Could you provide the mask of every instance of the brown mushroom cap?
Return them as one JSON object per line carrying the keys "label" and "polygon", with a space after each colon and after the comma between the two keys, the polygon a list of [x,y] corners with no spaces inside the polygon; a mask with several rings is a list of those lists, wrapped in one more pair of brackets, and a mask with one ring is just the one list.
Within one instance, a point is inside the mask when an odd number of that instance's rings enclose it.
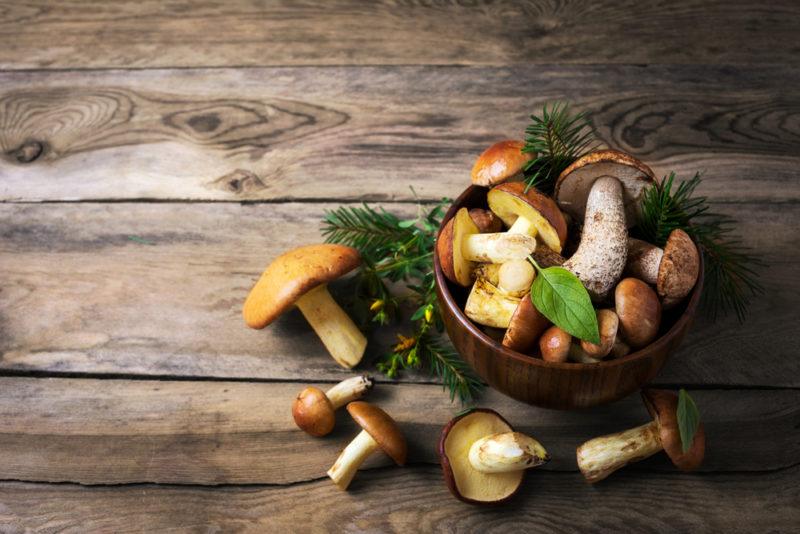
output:
{"label": "brown mushroom cap", "polygon": [[318,437],[325,436],[333,430],[335,423],[335,411],[333,406],[326,394],[318,388],[310,386],[301,391],[293,402],[292,409],[292,413],[294,420],[298,427],[310,435]]}
{"label": "brown mushroom cap", "polygon": [[615,302],[616,312],[619,319],[619,328],[625,341],[634,349],[643,347],[655,339],[660,325],[661,317],[661,305],[655,292],[644,282],[635,278],[625,278],[617,284],[615,291]]}
{"label": "brown mushroom cap", "polygon": [[664,253],[659,267],[657,283],[657,291],[662,300],[662,305],[666,308],[672,307],[688,295],[694,286],[699,275],[700,261],[698,249],[688,234],[680,229],[675,229],[670,234],[664,249]]}
{"label": "brown mushroom cap", "polygon": [[610,176],[618,179],[623,184],[623,199],[628,227],[635,225],[640,216],[640,202],[645,189],[655,183],[654,173],[647,165],[632,156],[616,150],[608,149],[593,152],[577,160],[561,173],[556,184],[554,195],[561,209],[565,211],[577,221],[583,221],[585,212],[586,201],[593,184],[599,177]]}
{"label": "brown mushroom cap", "polygon": [[407,446],[405,438],[394,420],[380,408],[364,401],[355,401],[347,404],[347,410],[355,421],[377,442],[381,449],[399,465],[403,465],[407,457]]}
{"label": "brown mushroom cap", "polygon": [[266,269],[248,295],[243,308],[243,316],[248,327],[259,329],[268,325],[289,308],[301,297],[314,288],[339,278],[360,265],[361,259],[358,251],[351,247],[335,244],[320,244],[301,247],[287,252],[274,260]]}
{"label": "brown mushroom cap", "polygon": [[478,208],[469,208],[469,214],[481,233],[491,233],[500,232],[502,229],[502,222],[494,213],[489,210]]}
{"label": "brown mushroom cap", "polygon": [[559,363],[566,362],[569,355],[572,339],[572,335],[558,327],[554,325],[543,332],[539,340],[539,346],[542,359],[549,362],[555,362]]}
{"label": "brown mushroom cap", "polygon": [[491,210],[510,228],[520,215],[533,223],[537,230],[539,239],[549,248],[556,252],[560,253],[567,238],[567,226],[563,215],[554,200],[532,187],[525,192],[526,185],[521,182],[510,182],[501,184],[490,190],[487,196],[487,201]]}
{"label": "brown mushroom cap", "polygon": [[591,357],[597,359],[605,358],[611,351],[616,338],[619,325],[619,319],[617,315],[613,310],[607,309],[601,309],[596,311],[600,337],[601,341],[600,344],[595,344],[585,340],[581,340],[581,347],[586,354]]}
{"label": "brown mushroom cap", "polygon": [[705,434],[703,424],[700,423],[696,432],[689,450],[683,453],[677,416],[678,397],[673,392],[662,390],[647,389],[642,391],[642,398],[650,414],[659,423],[659,434],[663,448],[675,466],[684,471],[690,471],[696,469],[703,461],[705,449]]}
{"label": "brown mushroom cap", "polygon": [[513,315],[502,341],[502,345],[516,351],[525,353],[529,351],[536,343],[543,331],[550,325],[550,321],[543,315],[538,310],[533,304],[529,294],[522,297],[521,301]]}
{"label": "brown mushroom cap", "polygon": [[479,229],[470,216],[467,208],[461,208],[456,214],[442,229],[436,241],[437,252],[443,273],[447,279],[464,287],[469,287],[472,282],[471,276],[472,264],[463,257],[461,244],[468,235],[479,233]]}
{"label": "brown mushroom cap", "polygon": [[505,140],[493,144],[480,155],[474,164],[471,174],[472,184],[488,187],[504,181],[521,172],[526,164],[534,158],[534,154],[521,152],[525,142],[517,140]]}

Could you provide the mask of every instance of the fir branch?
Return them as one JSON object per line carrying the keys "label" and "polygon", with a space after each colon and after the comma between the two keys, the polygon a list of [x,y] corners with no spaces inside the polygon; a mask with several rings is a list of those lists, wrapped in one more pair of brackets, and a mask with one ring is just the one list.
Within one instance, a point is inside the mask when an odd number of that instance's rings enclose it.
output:
{"label": "fir branch", "polygon": [[450,344],[443,343],[441,337],[425,334],[422,338],[420,344],[422,351],[428,355],[431,371],[442,380],[443,387],[449,389],[451,403],[457,395],[462,404],[467,404],[473,401],[482,390],[483,384],[473,373],[471,369],[460,357]]}
{"label": "fir branch", "polygon": [[406,241],[411,238],[412,231],[408,228],[401,227],[401,220],[394,215],[382,209],[376,210],[365,204],[361,207],[341,207],[325,213],[323,221],[322,234],[325,238],[326,242],[343,244],[356,248],[365,256],[376,259],[386,247],[394,243]]}

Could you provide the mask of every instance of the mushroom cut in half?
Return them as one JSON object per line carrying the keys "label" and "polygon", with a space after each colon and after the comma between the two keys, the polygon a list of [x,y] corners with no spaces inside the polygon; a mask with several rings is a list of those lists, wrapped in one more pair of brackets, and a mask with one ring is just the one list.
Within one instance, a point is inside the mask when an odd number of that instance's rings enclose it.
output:
{"label": "mushroom cut in half", "polygon": [[446,484],[455,497],[470,504],[498,504],[512,497],[522,484],[526,469],[539,466],[550,460],[543,446],[535,439],[514,431],[510,424],[496,412],[486,409],[474,409],[450,421],[443,430],[439,444],[439,454]]}
{"label": "mushroom cut in half", "polygon": [[345,368],[352,368],[361,361],[367,344],[366,338],[352,320],[334,300],[327,289],[327,284],[343,276],[361,264],[360,254],[355,248],[334,244],[320,244],[301,247],[287,252],[274,260],[266,269],[248,295],[243,308],[244,320],[249,327],[259,329],[266,327],[287,310],[296,305],[319,337],[335,361]]}
{"label": "mushroom cut in half", "polygon": [[671,392],[662,390],[644,390],[641,396],[653,420],[646,424],[626,431],[591,439],[577,448],[577,462],[581,472],[588,482],[594,483],[604,479],[617,470],[631,463],[642,460],[662,450],[665,451],[675,466],[684,471],[695,470],[703,461],[705,449],[705,432],[701,422],[688,449],[684,452],[682,446],[677,417],[678,396]]}
{"label": "mushroom cut in half", "polygon": [[473,184],[481,186],[488,187],[520,176],[526,164],[534,158],[536,154],[522,152],[525,142],[518,140],[505,140],[493,144],[480,155],[474,164],[471,174],[471,180]]}
{"label": "mushroom cut in half", "polygon": [[532,188],[525,190],[526,186],[521,181],[502,184],[491,189],[487,195],[487,200],[490,210],[498,216],[509,228],[508,233],[529,235],[537,238],[551,250],[557,253],[561,252],[567,237],[567,226],[563,215],[557,204],[549,197]]}

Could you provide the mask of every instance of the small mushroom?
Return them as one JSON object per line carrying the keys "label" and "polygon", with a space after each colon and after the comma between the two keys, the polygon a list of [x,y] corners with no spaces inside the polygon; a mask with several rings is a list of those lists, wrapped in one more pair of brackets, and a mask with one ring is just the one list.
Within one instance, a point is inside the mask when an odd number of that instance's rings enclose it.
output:
{"label": "small mushroom", "polygon": [[535,346],[541,335],[549,326],[550,322],[533,304],[529,294],[525,294],[521,299],[509,322],[506,332],[502,339],[502,345],[521,353],[527,353]]}
{"label": "small mushroom", "polygon": [[309,386],[301,391],[293,402],[292,413],[295,422],[300,429],[313,436],[318,437],[325,436],[333,430],[335,423],[335,410],[365,395],[373,386],[374,382],[370,377],[363,375],[347,379],[337,384],[325,392],[313,386]]}
{"label": "small mushroom", "polygon": [[628,243],[629,252],[625,272],[631,276],[640,279],[649,284],[655,285],[664,310],[674,306],[685,298],[693,288],[699,275],[700,261],[698,249],[688,234],[680,229],[675,229],[670,233],[664,249],[640,240],[631,238]]}
{"label": "small mushroom", "polygon": [[526,164],[534,158],[535,154],[522,152],[525,142],[517,140],[505,140],[493,144],[480,155],[474,164],[471,174],[471,180],[473,184],[488,187],[520,176]]}
{"label": "small mushroom", "polygon": [[556,203],[549,197],[543,194],[534,188],[529,188],[526,193],[524,182],[511,182],[499,185],[491,189],[487,195],[487,202],[491,211],[497,215],[509,228],[507,233],[528,235],[537,238],[552,251],[560,254],[567,237],[567,227],[564,217]]}
{"label": "small mushroom", "polygon": [[439,445],[439,454],[446,484],[455,497],[470,504],[494,504],[502,502],[512,497],[520,487],[527,469],[539,466],[548,461],[549,457],[543,446],[535,439],[514,431],[510,424],[497,413],[487,409],[475,409],[450,421],[443,430]]}
{"label": "small mushroom", "polygon": [[407,445],[404,437],[394,420],[380,408],[362,401],[355,401],[347,405],[347,410],[362,430],[345,448],[327,474],[340,489],[346,490],[360,466],[371,454],[380,449],[385,453],[397,464],[402,466],[406,462],[407,452]]}
{"label": "small mushroom", "polygon": [[328,283],[339,278],[360,265],[361,259],[357,250],[346,246],[331,244],[321,244],[301,247],[282,254],[269,265],[248,295],[243,308],[244,320],[249,327],[259,329],[266,327],[285,311],[296,305],[319,337],[335,361],[345,368],[352,368],[361,361],[368,341],[352,320],[334,300],[326,288]]}
{"label": "small mushroom", "polygon": [[468,297],[464,310],[465,314],[476,323],[486,326],[505,329],[509,327],[512,317],[520,303],[520,298],[504,294],[486,280],[478,279],[473,285]]}
{"label": "small mushroom", "polygon": [[542,334],[539,340],[539,347],[542,359],[549,362],[561,363],[567,361],[570,353],[572,341],[572,335],[558,327],[554,325],[545,330]]}
{"label": "small mushroom", "polygon": [[607,309],[596,310],[596,315],[598,323],[598,328],[600,336],[600,344],[595,344],[585,340],[581,340],[580,345],[584,352],[590,357],[598,360],[606,357],[611,351],[614,343],[616,339],[619,325],[619,319],[617,315],[613,310]]}
{"label": "small mushroom", "polygon": [[642,394],[643,400],[654,421],[626,431],[591,439],[577,448],[577,462],[581,472],[588,482],[594,483],[604,479],[612,473],[628,464],[642,460],[661,450],[665,451],[675,466],[684,471],[694,470],[702,463],[705,449],[705,435],[702,423],[699,425],[689,449],[683,453],[677,419],[677,396],[672,392],[660,390],[644,390]]}
{"label": "small mushroom", "polygon": [[632,348],[637,349],[645,346],[656,338],[661,320],[661,305],[655,292],[644,282],[635,278],[625,278],[619,282],[615,290],[615,302],[616,312],[619,319],[619,328],[625,342]]}
{"label": "small mushroom", "polygon": [[646,188],[655,183],[653,173],[645,164],[626,154],[613,150],[605,150],[591,153],[579,159],[562,172],[556,184],[555,195],[560,207],[577,220],[584,220],[580,244],[574,255],[564,262],[563,267],[574,273],[583,283],[593,300],[597,302],[605,300],[621,276],[627,259],[627,228],[637,222],[639,213],[639,202]]}
{"label": "small mushroom", "polygon": [[513,296],[520,297],[530,292],[531,285],[536,275],[534,268],[530,262],[526,260],[513,260],[502,264],[498,270],[497,283],[497,288],[505,294]]}

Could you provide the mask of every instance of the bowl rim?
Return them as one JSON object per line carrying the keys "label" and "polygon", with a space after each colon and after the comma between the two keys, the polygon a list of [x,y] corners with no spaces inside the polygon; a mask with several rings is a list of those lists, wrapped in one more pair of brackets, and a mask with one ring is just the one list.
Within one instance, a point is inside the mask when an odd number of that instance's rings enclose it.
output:
{"label": "bowl rim", "polygon": [[[524,364],[557,369],[579,373],[589,369],[612,368],[625,365],[631,362],[651,357],[652,349],[666,346],[688,322],[693,319],[699,302],[704,282],[704,258],[701,250],[699,255],[700,259],[699,275],[683,313],[664,334],[646,346],[619,358],[601,360],[597,363],[551,362],[515,351],[506,347],[486,334],[473,322],[465,314],[453,297],[441,267],[437,247],[434,246],[433,257],[435,282],[448,308],[453,311],[452,316],[475,337],[506,357]],[[445,225],[455,214],[469,196],[475,191],[481,189],[488,190],[488,188],[470,185],[454,200],[442,219],[437,235],[437,239]]]}

